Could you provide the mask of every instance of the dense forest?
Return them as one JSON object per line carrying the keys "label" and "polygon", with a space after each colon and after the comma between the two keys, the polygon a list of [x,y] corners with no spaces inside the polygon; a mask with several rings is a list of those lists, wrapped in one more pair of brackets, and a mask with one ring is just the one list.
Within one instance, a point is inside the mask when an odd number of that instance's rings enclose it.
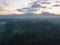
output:
{"label": "dense forest", "polygon": [[39,21],[36,22],[32,21],[34,22],[28,21],[20,21],[16,22],[9,22],[5,24],[5,31],[1,33],[3,33],[3,35],[4,36],[0,37],[0,45],[60,45],[60,23],[53,23],[49,22],[51,23],[42,21],[38,22]]}

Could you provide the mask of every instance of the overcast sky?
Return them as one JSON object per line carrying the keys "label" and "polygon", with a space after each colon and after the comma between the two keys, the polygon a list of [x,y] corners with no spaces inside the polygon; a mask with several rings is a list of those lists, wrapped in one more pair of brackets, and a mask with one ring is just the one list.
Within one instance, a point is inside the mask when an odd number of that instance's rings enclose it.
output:
{"label": "overcast sky", "polygon": [[29,13],[27,12],[32,12],[38,14],[42,12],[47,12],[56,14],[60,14],[60,0],[0,0],[0,14],[4,14],[2,13],[7,14],[13,14],[11,13],[18,14],[22,14],[26,12]]}

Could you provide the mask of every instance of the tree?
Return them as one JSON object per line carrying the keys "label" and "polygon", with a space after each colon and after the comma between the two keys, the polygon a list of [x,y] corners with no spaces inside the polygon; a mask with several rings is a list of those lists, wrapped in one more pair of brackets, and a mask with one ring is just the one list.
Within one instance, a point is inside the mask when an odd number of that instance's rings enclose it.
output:
{"label": "tree", "polygon": [[9,43],[10,38],[12,38],[13,34],[13,30],[15,25],[12,23],[8,23],[4,26],[6,26],[6,44]]}

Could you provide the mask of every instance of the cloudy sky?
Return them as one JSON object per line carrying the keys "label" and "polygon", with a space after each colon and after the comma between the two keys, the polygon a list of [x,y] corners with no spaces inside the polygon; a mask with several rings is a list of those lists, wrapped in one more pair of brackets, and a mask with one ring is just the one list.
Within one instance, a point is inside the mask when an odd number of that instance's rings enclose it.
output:
{"label": "cloudy sky", "polygon": [[39,14],[43,12],[47,12],[55,14],[60,14],[60,0],[0,0],[0,14],[21,14],[31,12],[32,13]]}

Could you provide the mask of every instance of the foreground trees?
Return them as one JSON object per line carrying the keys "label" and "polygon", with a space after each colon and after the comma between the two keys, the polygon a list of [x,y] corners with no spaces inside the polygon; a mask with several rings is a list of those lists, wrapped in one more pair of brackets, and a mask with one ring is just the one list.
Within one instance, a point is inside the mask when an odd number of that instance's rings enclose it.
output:
{"label": "foreground trees", "polygon": [[[60,45],[60,30],[59,26],[60,24],[58,25],[51,23],[50,23],[42,22],[44,23],[40,22],[35,23],[29,22],[23,22],[25,23],[21,22],[23,23],[18,22],[14,23],[8,23],[5,25],[6,29],[6,32],[3,33],[5,34],[3,38],[2,36],[2,39],[0,43],[0,45]],[[17,28],[17,32],[14,32],[16,28]]]}

